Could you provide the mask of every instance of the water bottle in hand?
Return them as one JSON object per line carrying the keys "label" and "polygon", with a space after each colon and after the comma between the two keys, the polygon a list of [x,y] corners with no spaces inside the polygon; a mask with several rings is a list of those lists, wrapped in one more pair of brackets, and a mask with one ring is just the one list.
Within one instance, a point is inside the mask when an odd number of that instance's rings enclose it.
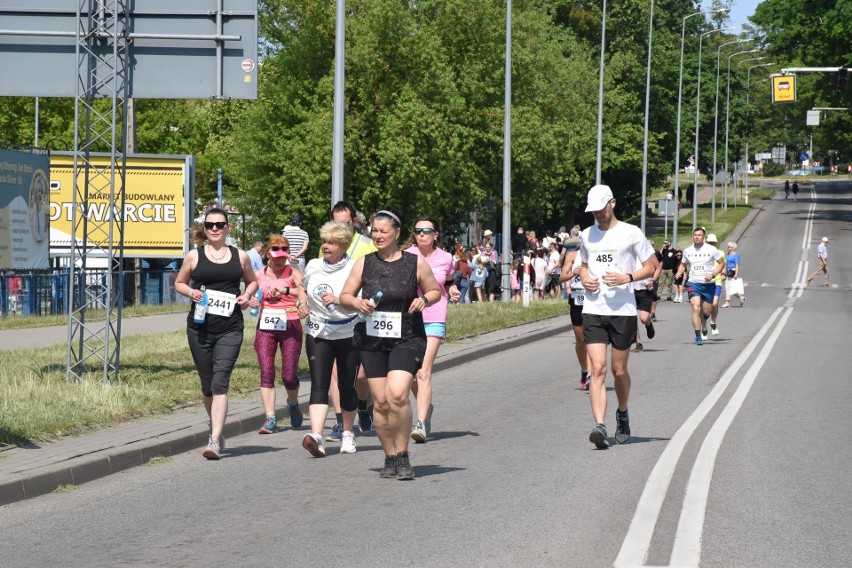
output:
{"label": "water bottle in hand", "polygon": [[[383,295],[382,291],[378,291],[373,298],[368,300],[374,308],[377,306]],[[367,316],[359,312],[358,317],[359,321],[366,321]]]}
{"label": "water bottle in hand", "polygon": [[250,317],[258,317],[259,314],[260,302],[262,302],[263,296],[263,292],[261,288],[258,288],[257,293],[256,291],[255,297],[258,303],[259,303],[258,307],[250,308]]}
{"label": "water bottle in hand", "polygon": [[201,324],[205,323],[209,300],[206,292],[206,288],[203,284],[200,289],[202,293],[202,299],[196,303],[194,312],[193,319],[196,324]]}

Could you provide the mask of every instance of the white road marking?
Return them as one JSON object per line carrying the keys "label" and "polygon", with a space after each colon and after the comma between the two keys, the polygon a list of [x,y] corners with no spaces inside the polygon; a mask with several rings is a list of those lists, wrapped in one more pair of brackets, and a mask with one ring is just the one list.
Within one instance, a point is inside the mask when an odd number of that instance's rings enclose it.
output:
{"label": "white road marking", "polygon": [[[649,476],[619,553],[614,563],[615,568],[636,568],[644,565],[656,525],[675,469],[685,446],[696,429],[713,408],[738,372],[744,366],[770,329],[772,333],[730,400],[707,434],[692,469],[688,483],[670,559],[670,566],[697,566],[700,559],[702,535],[707,502],[717,454],[726,433],[792,313],[794,301],[803,295],[808,266],[808,253],[813,232],[813,215],[816,203],[812,202],[809,208],[802,243],[803,253],[798,263],[795,279],[784,305],[777,308],[701,403],[671,438]],[[775,322],[783,312],[779,325],[775,327]]]}

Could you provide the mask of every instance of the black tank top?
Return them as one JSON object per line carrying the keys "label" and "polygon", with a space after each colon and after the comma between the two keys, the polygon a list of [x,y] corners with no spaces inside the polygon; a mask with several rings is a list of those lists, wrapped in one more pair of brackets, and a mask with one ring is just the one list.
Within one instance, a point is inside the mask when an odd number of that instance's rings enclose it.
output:
{"label": "black tank top", "polygon": [[407,252],[402,252],[402,258],[396,261],[388,262],[379,258],[378,253],[372,253],[364,257],[361,294],[363,298],[374,298],[377,292],[381,291],[383,295],[377,306],[375,311],[402,312],[401,338],[380,338],[366,335],[366,322],[357,323],[354,332],[354,343],[357,348],[369,351],[388,351],[398,348],[426,350],[426,335],[421,312],[408,313],[412,301],[418,297],[417,270],[418,256]]}
{"label": "black tank top", "polygon": [[[194,288],[199,289],[203,285],[208,289],[237,295],[241,294],[240,284],[242,277],[242,267],[240,263],[238,248],[228,246],[232,257],[226,264],[218,264],[211,261],[205,254],[205,247],[197,247],[198,257],[198,262],[191,275]],[[196,302],[192,302],[186,323],[190,326],[206,329],[210,332],[223,332],[243,328],[243,315],[240,307],[236,306],[230,318],[216,315],[208,314],[204,324],[197,324],[192,320]]]}

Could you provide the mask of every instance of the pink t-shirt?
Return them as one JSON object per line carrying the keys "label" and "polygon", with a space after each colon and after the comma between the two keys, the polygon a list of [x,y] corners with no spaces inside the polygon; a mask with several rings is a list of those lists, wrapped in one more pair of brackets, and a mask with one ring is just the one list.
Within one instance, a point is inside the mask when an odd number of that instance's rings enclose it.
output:
{"label": "pink t-shirt", "polygon": [[259,287],[263,292],[262,308],[287,309],[287,321],[299,320],[299,315],[296,309],[296,297],[291,295],[284,295],[273,298],[268,297],[270,290],[274,288],[283,289],[287,287],[294,288],[295,292],[295,285],[292,278],[293,269],[290,265],[286,265],[281,278],[277,279],[273,276],[271,267],[265,267],[255,272],[258,282]]}
{"label": "pink t-shirt", "polygon": [[436,303],[423,310],[423,320],[427,323],[446,323],[448,296],[445,287],[445,282],[450,279],[453,272],[453,257],[447,252],[441,249],[434,249],[428,258],[423,256],[417,246],[412,246],[405,250],[422,258],[429,264],[438,283],[441,291],[441,299]]}

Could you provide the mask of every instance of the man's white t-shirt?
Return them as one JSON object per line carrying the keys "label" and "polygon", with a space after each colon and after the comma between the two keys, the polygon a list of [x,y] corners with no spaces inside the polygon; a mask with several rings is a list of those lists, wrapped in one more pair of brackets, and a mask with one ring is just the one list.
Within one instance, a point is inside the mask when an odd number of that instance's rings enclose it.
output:
{"label": "man's white t-shirt", "polygon": [[584,304],[583,313],[611,316],[636,316],[636,307],[633,282],[611,287],[603,282],[602,276],[609,272],[629,274],[637,270],[645,260],[651,257],[654,253],[645,236],[637,226],[623,222],[617,222],[615,226],[606,231],[601,230],[597,224],[585,229],[580,235],[580,260],[588,266],[589,277],[598,279],[600,286],[597,293],[586,293]]}
{"label": "man's white t-shirt", "polygon": [[[696,248],[694,244],[688,247],[683,251],[682,262],[689,265],[689,275],[687,281],[697,283],[707,283],[708,281],[705,277],[714,273],[715,269],[715,263],[723,257],[723,254],[715,247],[705,242],[700,248]],[[712,277],[708,282],[713,282]]]}

